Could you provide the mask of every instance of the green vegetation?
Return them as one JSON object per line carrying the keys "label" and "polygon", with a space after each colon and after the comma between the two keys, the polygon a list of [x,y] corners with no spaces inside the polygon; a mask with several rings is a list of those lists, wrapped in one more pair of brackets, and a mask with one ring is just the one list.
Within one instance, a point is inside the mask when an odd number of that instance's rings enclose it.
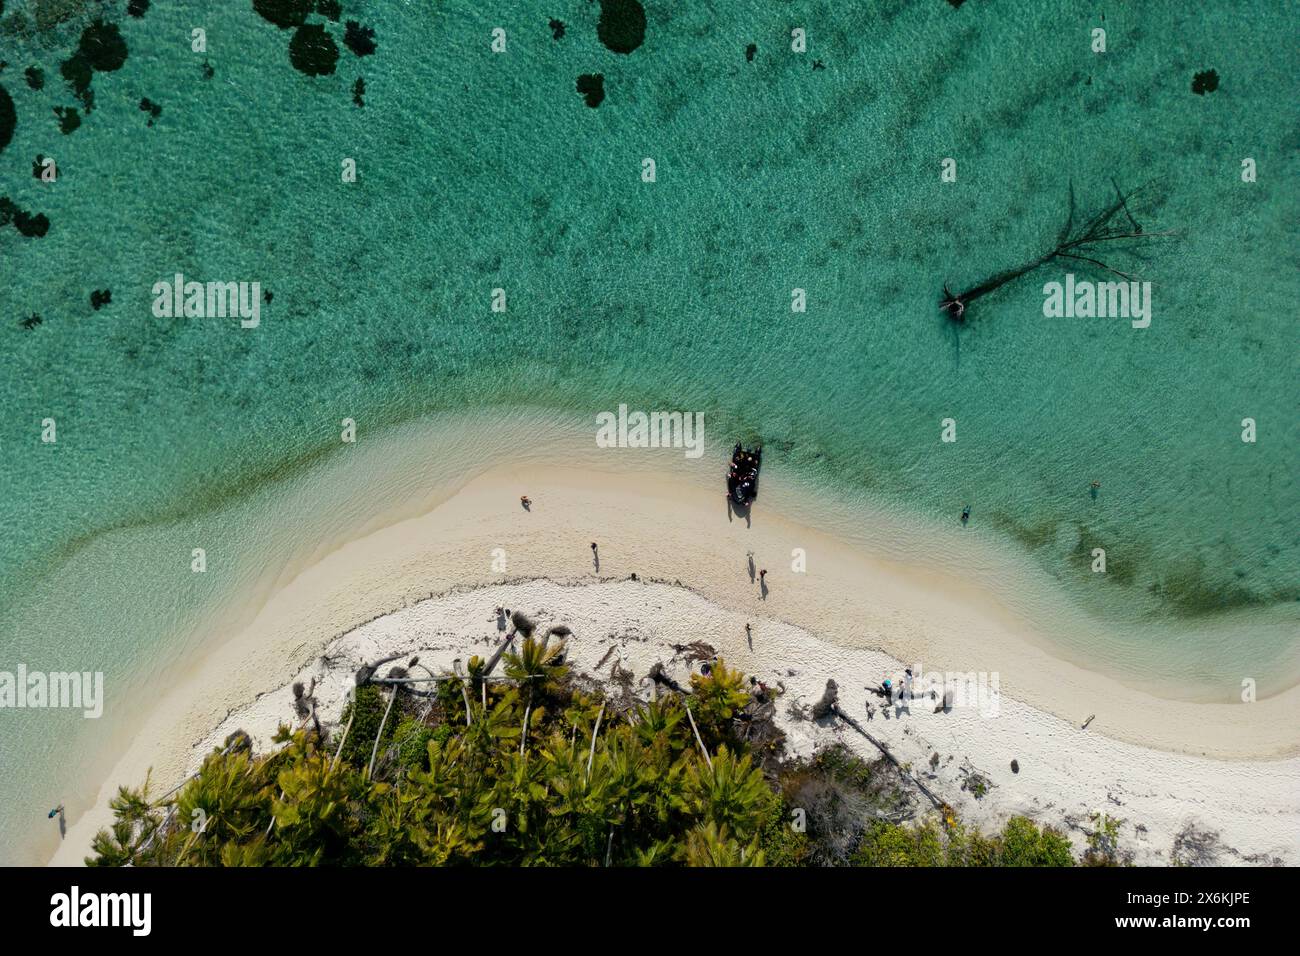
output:
{"label": "green vegetation", "polygon": [[466,680],[446,674],[433,691],[421,694],[409,685],[361,685],[346,706],[335,738],[282,726],[276,751],[255,757],[245,734],[234,734],[179,791],[152,802],[147,781],[139,790],[122,789],[112,803],[116,823],[96,836],[90,865],[400,865],[777,866],[1072,865],[1069,840],[1019,817],[991,838],[966,830],[949,811],[910,823],[917,814],[912,787],[884,760],[868,764],[843,747],[831,747],[807,762],[787,760],[773,719],[775,697],[718,661],[691,681],[691,692],[642,703],[617,684],[603,690],[569,673],[561,646],[529,638],[504,660],[506,680],[486,679],[480,666]]}

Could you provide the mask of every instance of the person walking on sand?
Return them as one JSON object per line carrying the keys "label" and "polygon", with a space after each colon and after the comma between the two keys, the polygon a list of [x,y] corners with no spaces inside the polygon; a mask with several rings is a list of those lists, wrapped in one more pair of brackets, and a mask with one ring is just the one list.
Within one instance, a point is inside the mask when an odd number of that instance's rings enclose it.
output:
{"label": "person walking on sand", "polygon": [[590,546],[593,553],[597,552],[597,543],[593,541]]}
{"label": "person walking on sand", "polygon": [[526,495],[522,495],[520,498],[521,505],[526,511],[530,508],[531,503],[531,499]]}
{"label": "person walking on sand", "polygon": [[766,569],[760,569],[759,575],[760,581],[765,581]]}
{"label": "person walking on sand", "polygon": [[47,819],[52,819],[64,812],[64,804],[59,804],[58,806],[50,810],[47,816]]}

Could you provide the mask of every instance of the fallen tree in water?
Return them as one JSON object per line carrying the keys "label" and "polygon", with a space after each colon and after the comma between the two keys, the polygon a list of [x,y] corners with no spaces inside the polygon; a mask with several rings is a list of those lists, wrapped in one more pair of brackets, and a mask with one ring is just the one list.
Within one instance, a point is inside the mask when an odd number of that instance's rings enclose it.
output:
{"label": "fallen tree in water", "polygon": [[[1136,281],[1134,276],[1108,265],[1093,247],[1100,244],[1127,241],[1139,241],[1175,236],[1174,232],[1146,232],[1129,211],[1128,200],[1142,193],[1147,187],[1139,187],[1126,196],[1112,179],[1116,196],[1109,205],[1079,226],[1075,226],[1075,199],[1072,183],[1069,190],[1067,222],[1059,233],[1054,247],[1045,253],[1015,268],[1000,272],[957,294],[951,292],[946,282],[939,308],[956,323],[965,323],[968,306],[974,301],[1053,260],[1066,259],[1081,261],[1109,272],[1127,281]],[[1125,220],[1116,221],[1122,212]]]}

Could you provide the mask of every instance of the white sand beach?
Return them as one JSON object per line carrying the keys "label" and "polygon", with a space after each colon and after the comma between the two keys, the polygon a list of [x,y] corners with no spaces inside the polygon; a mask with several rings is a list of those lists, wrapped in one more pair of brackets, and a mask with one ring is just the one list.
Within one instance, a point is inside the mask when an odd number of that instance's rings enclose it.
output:
{"label": "white sand beach", "polygon": [[[494,608],[503,605],[573,628],[573,663],[590,671],[614,645],[639,678],[657,659],[671,665],[674,645],[704,640],[733,665],[772,684],[783,681],[790,699],[812,704],[830,677],[838,681],[845,710],[864,721],[867,686],[907,664],[919,670],[996,673],[1001,694],[997,717],[964,710],[935,715],[923,704],[866,725],[919,773],[929,774],[931,754],[941,755],[931,784],[969,820],[990,827],[1015,812],[1070,830],[1078,847],[1090,812],[1102,810],[1125,821],[1121,836],[1140,862],[1167,862],[1176,837],[1189,826],[1218,835],[1217,863],[1300,860],[1300,688],[1250,703],[1192,703],[1132,687],[1054,653],[1051,637],[974,574],[967,581],[884,548],[879,555],[785,516],[780,493],[762,497],[750,522],[726,517],[719,478],[704,483],[668,469],[658,472],[562,467],[531,460],[482,472],[422,512],[360,536],[306,564],[194,663],[158,697],[89,808],[69,805],[70,830],[51,862],[78,865],[95,831],[111,820],[106,803],[120,784],[139,785],[151,767],[157,794],[195,768],[213,743],[240,726],[262,747],[290,712],[288,684],[300,676],[317,676],[323,717],[336,720],[352,672],[362,660],[428,647],[430,665],[481,652],[497,639]],[[868,751],[869,744],[849,729],[785,721],[793,748],[802,752],[835,738]],[[964,777],[975,770],[992,784],[981,800],[960,788]],[[751,578],[750,554],[756,570],[767,569],[765,590]],[[794,570],[793,549],[803,549],[807,570]],[[599,571],[593,565],[591,541],[599,542]],[[521,493],[533,499],[530,511],[519,507]],[[1011,565],[992,569],[1006,582]]]}

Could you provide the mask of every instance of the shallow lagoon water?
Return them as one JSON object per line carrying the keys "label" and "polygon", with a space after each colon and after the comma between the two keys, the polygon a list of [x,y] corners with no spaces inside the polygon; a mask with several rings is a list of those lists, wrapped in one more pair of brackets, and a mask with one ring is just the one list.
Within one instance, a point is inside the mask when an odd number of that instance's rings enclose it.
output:
{"label": "shallow lagoon water", "polygon": [[[336,72],[308,78],[290,64],[290,37],[244,3],[153,5],[141,19],[107,7],[130,51],[120,69],[93,75],[94,108],[65,136],[52,109],[79,105],[59,69],[102,6],[89,2],[65,22],[37,26],[28,5],[9,3],[0,21],[1,83],[15,102],[16,130],[0,157],[2,194],[51,222],[41,239],[0,227],[0,486],[0,635],[6,659],[137,676],[196,649],[186,642],[277,554],[294,553],[322,529],[281,527],[259,506],[236,526],[240,500],[287,494],[338,455],[339,420],[354,417],[366,434],[438,413],[536,407],[575,419],[618,407],[703,411],[718,461],[734,436],[763,443],[780,468],[839,496],[940,520],[972,505],[971,533],[994,536],[1058,579],[1065,601],[1134,635],[1133,666],[1210,685],[1249,673],[1293,673],[1300,553],[1295,532],[1296,228],[1296,51],[1273,42],[1296,22],[1281,2],[1212,10],[1165,2],[1101,12],[1062,2],[826,4],[646,4],[645,41],[629,55],[609,51],[598,36],[599,3],[344,3],[340,24],[310,15],[338,40]],[[1040,254],[1062,226],[1071,183],[1082,213],[1109,201],[1113,180],[1126,189],[1151,183],[1132,211],[1146,229],[1179,232],[1108,260],[1153,282],[1153,323],[1042,317],[1042,284],[1066,272],[1050,265],[976,303],[958,330],[935,307],[945,281],[959,289]],[[151,286],[176,272],[206,279],[258,282],[273,294],[255,331],[228,320],[154,317]],[[48,725],[24,715],[8,729],[3,769],[31,771],[4,805],[45,798],[40,777],[60,762]],[[189,576],[189,539],[228,538],[242,570],[205,594]],[[1268,637],[1224,651],[1216,623],[1248,613]],[[375,30],[376,52],[359,57],[342,41],[350,18]],[[576,80],[601,74],[604,100],[590,108]],[[57,158],[56,184],[31,176],[37,154]],[[1192,77],[1212,67],[1218,88],[1194,94]],[[1108,574],[1090,572],[1091,548],[1106,547]],[[940,443],[940,420],[957,419],[958,442]],[[807,53],[789,51],[793,26],[807,29]],[[39,442],[45,417],[57,420],[58,444]],[[791,313],[791,289],[806,289],[808,312]],[[206,29],[208,52],[190,51],[193,26]],[[1091,52],[1092,28],[1107,29],[1107,53]],[[957,160],[957,182],[939,182],[944,157]],[[1245,417],[1259,423],[1256,444],[1239,440]],[[1241,182],[1242,158],[1257,161],[1258,182]],[[358,161],[357,183],[340,181],[345,158]],[[507,312],[491,312],[492,289],[506,289]],[[22,71],[41,67],[45,87],[31,90]],[[643,158],[656,160],[656,183],[641,182]],[[506,53],[491,52],[496,26],[506,29]],[[113,301],[94,311],[89,296],[105,288]]]}

